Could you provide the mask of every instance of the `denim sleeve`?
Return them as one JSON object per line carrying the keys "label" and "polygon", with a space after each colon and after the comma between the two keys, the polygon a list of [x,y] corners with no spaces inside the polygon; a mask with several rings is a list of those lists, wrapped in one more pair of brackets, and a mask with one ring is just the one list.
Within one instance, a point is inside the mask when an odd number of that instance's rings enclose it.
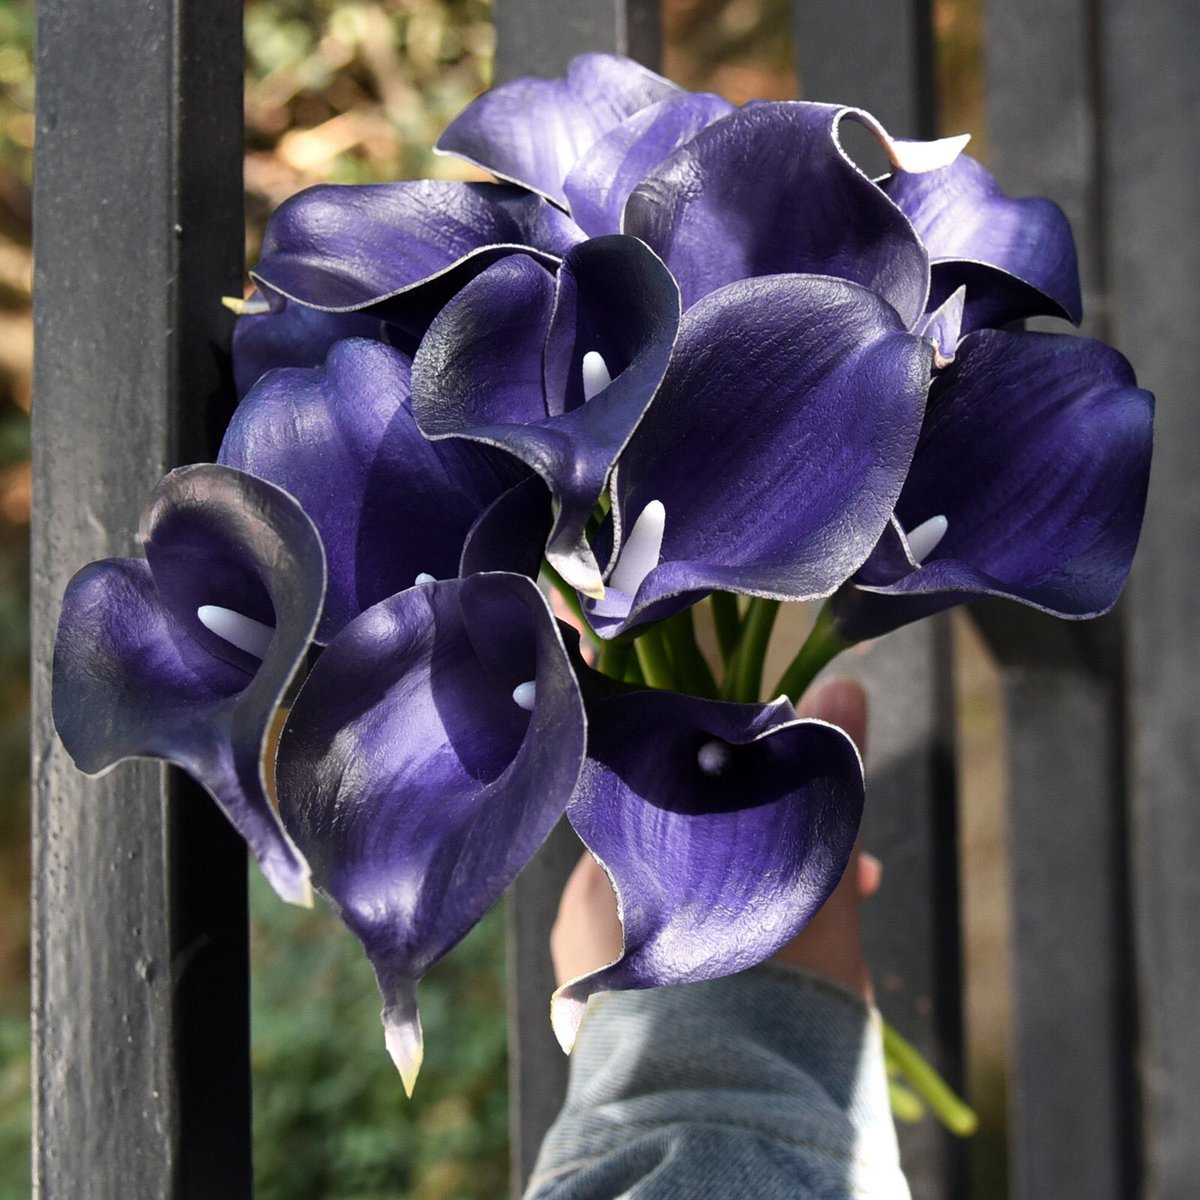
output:
{"label": "denim sleeve", "polygon": [[767,965],[741,975],[706,983],[596,996],[590,1004],[572,1058],[568,1097],[541,1150],[525,1200],[909,1200],[889,1107],[878,1012],[835,983],[801,971]]}

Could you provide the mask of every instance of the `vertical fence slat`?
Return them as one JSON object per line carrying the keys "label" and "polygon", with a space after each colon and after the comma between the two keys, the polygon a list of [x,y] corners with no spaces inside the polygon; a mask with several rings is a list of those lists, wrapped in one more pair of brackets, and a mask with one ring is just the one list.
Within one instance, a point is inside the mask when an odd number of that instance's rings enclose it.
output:
{"label": "vertical fence slat", "polygon": [[240,289],[243,236],[241,189],[241,6],[234,0],[42,0],[39,16],[35,232],[37,348],[34,425],[35,515],[33,532],[35,873],[34,895],[35,1185],[42,1197],[130,1198],[245,1197],[250,1195],[247,936],[244,847],[211,802],[188,783],[152,764],[124,765],[98,781],[79,776],[56,740],[49,711],[51,647],[61,594],[70,575],[91,558],[136,553],[134,532],[148,489],[170,465],[211,454],[204,427],[227,373],[221,351],[230,333],[219,295]]}
{"label": "vertical fence slat", "polygon": [[[562,888],[581,851],[580,844],[564,821],[525,869],[507,899],[511,1175],[513,1195],[519,1197],[532,1170],[543,1135],[560,1108],[566,1087],[567,1061],[555,1041],[549,1022],[549,1000],[554,984],[547,942]],[[496,82],[526,75],[552,76],[561,74],[574,55],[590,51],[622,52],[656,69],[661,61],[662,45],[660,0],[496,0],[493,11],[497,37]]]}
{"label": "vertical fence slat", "polygon": [[[979,621],[1002,665],[1007,709],[1013,902],[1014,1030],[1010,1151],[1017,1196],[1034,1200],[1049,1195],[1111,1200],[1132,1195],[1137,1149],[1129,1051],[1132,1035],[1123,772],[1122,630],[1118,618],[1077,630],[1030,613],[984,608]],[[1086,0],[995,0],[986,6],[985,60],[991,165],[1010,194],[1048,194],[1064,207],[1072,223],[1079,251],[1087,334],[1109,337],[1107,267],[1102,240],[1105,208],[1099,170],[1103,154],[1093,8]]]}
{"label": "vertical fence slat", "polygon": [[[944,618],[906,628],[860,654],[839,659],[835,670],[860,676],[872,701],[868,751],[868,795],[863,842],[886,866],[881,893],[864,908],[864,933],[883,1014],[956,1084],[962,1080],[961,996],[954,796],[951,631]],[[793,7],[801,82],[805,98],[859,105],[874,113],[897,137],[933,136],[936,113],[930,6],[905,0],[858,0],[834,6],[798,2]],[[914,1196],[943,1200],[963,1194],[965,1162],[961,1147],[932,1118],[899,1128],[902,1157]]]}
{"label": "vertical fence slat", "polygon": [[1194,56],[1200,41],[1200,7],[1193,3],[1137,3],[1132,0],[1100,0],[1107,233],[1114,338],[1158,397],[1156,443],[1149,504],[1126,611],[1129,630],[1130,792],[1135,924],[1139,971],[1140,1057],[1145,1200],[1174,1200],[1195,1195],[1200,1172],[1200,1030],[1196,1009],[1200,983],[1200,734],[1197,729],[1200,652],[1196,631],[1200,579],[1200,366],[1200,207],[1195,186],[1200,173],[1200,79]]}
{"label": "vertical fence slat", "polygon": [[1130,1084],[1132,1024],[1122,763],[1120,628],[1115,620],[1075,626],[999,603],[977,607],[975,619],[1002,662],[1008,743],[1009,823],[1012,912],[1014,1032],[1010,1063],[1010,1155],[1015,1198],[1037,1200],[1048,1195],[1113,1200],[1132,1196],[1136,1117]]}

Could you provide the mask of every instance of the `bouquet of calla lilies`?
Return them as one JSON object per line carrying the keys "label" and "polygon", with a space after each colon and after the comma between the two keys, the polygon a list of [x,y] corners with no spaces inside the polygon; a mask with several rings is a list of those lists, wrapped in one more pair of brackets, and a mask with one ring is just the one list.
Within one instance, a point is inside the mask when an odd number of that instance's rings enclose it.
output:
{"label": "bouquet of calla lilies", "polygon": [[[316,887],[361,941],[383,992],[386,1044],[410,1093],[423,1058],[417,984],[496,902],[564,814],[613,883],[625,939],[617,960],[558,989],[552,1025],[567,1050],[594,993],[713,979],[760,963],[806,925],[840,879],[855,842],[865,793],[859,753],[841,730],[792,707],[818,672],[844,648],[978,596],[1002,596],[1071,619],[1096,616],[1114,605],[1131,565],[1147,492],[1153,403],[1119,353],[1089,338],[1021,331],[1032,315],[1081,319],[1076,253],[1064,214],[1047,199],[1010,199],[958,139],[902,142],[861,109],[806,102],[731,103],[686,91],[623,57],[585,54],[559,80],[521,79],[483,94],[448,127],[438,147],[488,170],[498,183],[427,181],[309,188],[273,214],[233,342],[239,403],[215,463],[181,467],[159,482],[141,520],[144,559],[105,559],[80,570],[66,592],[56,648],[53,709],[62,739],[81,770],[96,773],[131,755],[167,759],[195,775],[238,828],[280,897],[304,905]],[[780,602],[825,601],[783,679],[763,680],[764,654]],[[873,180],[842,149],[844,123],[864,125],[891,160],[892,173]],[[697,610],[714,630],[719,656],[698,649]],[[265,749],[281,706],[287,714],[272,763]]]}

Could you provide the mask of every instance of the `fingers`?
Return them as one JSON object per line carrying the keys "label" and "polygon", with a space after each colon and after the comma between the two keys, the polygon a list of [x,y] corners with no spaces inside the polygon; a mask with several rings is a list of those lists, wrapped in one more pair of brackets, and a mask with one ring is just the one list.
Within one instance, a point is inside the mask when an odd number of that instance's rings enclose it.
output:
{"label": "fingers", "polygon": [[610,882],[602,869],[586,851],[571,873],[564,888],[556,920],[551,932],[550,945],[557,984],[561,984],[610,963],[620,955],[623,943],[622,930],[617,914],[616,900]]}

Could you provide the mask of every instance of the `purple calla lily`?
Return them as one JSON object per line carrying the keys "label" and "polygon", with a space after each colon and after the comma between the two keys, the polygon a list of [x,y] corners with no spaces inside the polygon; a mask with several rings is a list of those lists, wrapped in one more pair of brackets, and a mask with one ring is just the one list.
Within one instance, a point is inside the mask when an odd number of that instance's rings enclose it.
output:
{"label": "purple calla lily", "polygon": [[240,401],[269,370],[291,367],[321,367],[335,342],[354,337],[389,342],[394,334],[377,315],[364,312],[330,313],[293,302],[274,294],[265,296],[255,293],[234,327],[232,351],[236,392]]}
{"label": "purple calla lily", "polygon": [[561,817],[579,776],[584,754],[585,720],[582,699],[556,624],[540,592],[528,578],[509,574],[481,574],[412,588],[372,607],[345,628],[320,657],[293,706],[281,738],[276,768],[282,817],[312,866],[314,884],[331,900],[365,949],[381,987],[386,1043],[410,1095],[422,1059],[422,1036],[416,1002],[416,985],[432,965],[458,942],[502,894]]}
{"label": "purple calla lily", "polygon": [[433,439],[472,439],[510,452],[544,479],[558,506],[546,550],[547,558],[570,584],[593,596],[603,592],[599,570],[585,536],[587,525],[617,459],[652,400],[666,370],[679,326],[679,290],[660,260],[640,241],[617,235],[589,240],[567,254],[555,278],[528,256],[511,256],[479,275],[436,317],[413,362],[413,410],[423,432]]}
{"label": "purple calla lily", "polygon": [[1057,315],[1078,323],[1083,317],[1076,250],[1067,218],[1058,206],[1046,198],[1011,199],[978,162],[964,154],[944,167],[917,175],[900,169],[881,183],[882,189],[908,217],[930,253],[932,278],[931,309],[961,286],[967,286],[962,332],[1003,325],[1034,315]]}
{"label": "purple calla lily", "polygon": [[[525,474],[519,465],[487,449],[461,441],[434,443],[423,437],[414,419],[410,397],[410,358],[377,340],[352,339],[335,343],[322,368],[281,370],[265,375],[240,404],[224,437],[218,461],[276,483],[296,497],[315,524],[328,551],[328,588],[317,640],[324,642],[366,608],[413,584],[419,576],[454,578],[467,535],[478,516]],[[530,527],[520,525],[509,532],[513,538]]]}
{"label": "purple calla lily", "polygon": [[[627,447],[615,472],[613,518],[601,531],[609,546],[605,598],[584,605],[592,627],[606,639],[678,610],[711,589],[781,599],[810,599],[831,593],[862,564],[887,524],[918,443],[934,348],[930,342],[906,331],[895,310],[870,291],[848,282],[823,277],[791,275],[740,281],[708,296],[684,316],[675,353],[657,397]],[[644,538],[646,513],[658,521],[657,538]]]}
{"label": "purple calla lily", "polygon": [[521,78],[489,90],[472,102],[446,129],[435,146],[440,152],[453,154],[489,171],[501,179],[521,185],[566,208],[564,182],[578,161],[599,139],[631,115],[659,101],[681,94],[681,88],[626,57],[595,53],[575,57],[562,79]]}
{"label": "purple calla lily", "polygon": [[744,970],[764,960],[805,926],[842,877],[856,837],[863,804],[863,775],[858,753],[846,733],[821,721],[798,719],[786,699],[765,706],[717,703],[663,691],[609,696],[589,704],[589,754],[568,814],[576,831],[611,878],[625,938],[618,960],[558,988],[552,1006],[555,1033],[568,1052],[589,997],[597,992],[713,979]]}
{"label": "purple calla lily", "polygon": [[956,360],[933,384],[925,426],[892,525],[853,583],[837,594],[831,605],[838,635],[850,642],[873,637],[956,604],[985,595],[1004,596],[1071,620],[1097,616],[1115,604],[1129,572],[1144,512],[1152,441],[1153,396],[1137,387],[1131,367],[1119,353],[1097,341],[1060,335],[984,330],[962,339]]}
{"label": "purple calla lily", "polygon": [[54,723],[78,768],[94,775],[131,756],[163,759],[184,768],[208,790],[250,846],[275,891],[290,903],[311,904],[308,866],[275,815],[265,788],[262,763],[268,730],[292,676],[304,658],[321,611],[325,563],[316,530],[294,500],[273,485],[227,467],[204,464],[174,470],[158,484],[143,515],[140,534],[147,559],[108,559],[88,565],[73,578],[65,594],[55,647],[53,697]]}
{"label": "purple calla lily", "polygon": [[[328,312],[349,312],[390,302],[387,316],[397,318],[401,300],[416,304],[423,313],[447,297],[435,284],[449,276],[455,291],[474,272],[511,252],[524,252],[554,264],[585,236],[566,215],[539,197],[506,185],[423,180],[369,185],[319,185],[297,194],[275,211],[265,231],[261,260],[251,273],[256,282],[292,301]],[[438,294],[433,303],[418,294],[430,287]]]}

